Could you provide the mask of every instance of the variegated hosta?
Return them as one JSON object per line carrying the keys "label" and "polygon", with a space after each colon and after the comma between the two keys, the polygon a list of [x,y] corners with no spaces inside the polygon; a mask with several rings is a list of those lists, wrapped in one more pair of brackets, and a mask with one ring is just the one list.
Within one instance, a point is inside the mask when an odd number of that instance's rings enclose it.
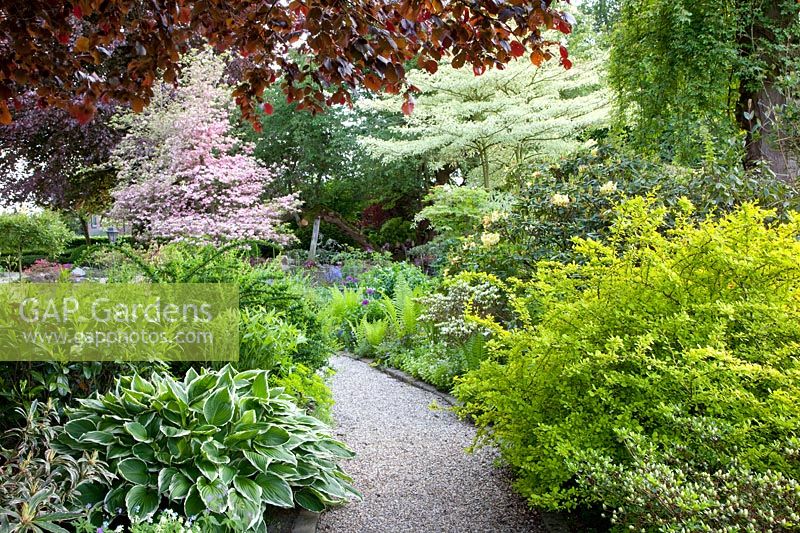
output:
{"label": "variegated hosta", "polygon": [[202,370],[200,374],[191,369],[181,381],[167,374],[155,375],[148,380],[136,375],[119,379],[113,392],[80,401],[80,407],[70,411],[62,443],[75,451],[97,450],[119,476],[121,483],[110,490],[98,491],[108,512],[124,507],[134,522],[150,517],[164,504],[182,507],[187,517],[207,513],[222,523],[235,524],[238,530],[265,531],[264,514],[269,506],[291,508],[296,504],[313,511],[320,511],[327,506],[340,504],[359,496],[335,461],[354,456],[346,446],[332,438],[326,425],[301,411],[280,388],[269,389],[267,371],[253,370],[240,373],[227,366],[219,371]]}

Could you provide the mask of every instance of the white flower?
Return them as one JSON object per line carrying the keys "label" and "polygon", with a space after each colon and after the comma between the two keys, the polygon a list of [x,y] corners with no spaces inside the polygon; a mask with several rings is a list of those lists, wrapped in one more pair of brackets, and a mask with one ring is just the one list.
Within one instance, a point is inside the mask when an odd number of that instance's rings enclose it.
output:
{"label": "white flower", "polygon": [[608,181],[603,185],[599,189],[600,194],[607,195],[617,191],[617,184],[612,181]]}
{"label": "white flower", "polygon": [[490,247],[496,245],[500,239],[500,235],[497,233],[492,233],[484,232],[481,236],[481,241],[484,247]]}
{"label": "white flower", "polygon": [[551,204],[557,207],[565,207],[569,205],[571,200],[568,195],[560,194],[554,194],[551,199]]}

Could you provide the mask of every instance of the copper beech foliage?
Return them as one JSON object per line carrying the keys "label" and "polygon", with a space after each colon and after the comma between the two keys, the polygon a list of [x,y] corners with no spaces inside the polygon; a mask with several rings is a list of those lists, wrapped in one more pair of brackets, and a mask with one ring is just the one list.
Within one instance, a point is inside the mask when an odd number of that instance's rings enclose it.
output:
{"label": "copper beech foliage", "polygon": [[40,106],[61,106],[82,123],[93,118],[98,102],[121,102],[139,111],[148,103],[155,83],[176,81],[180,55],[191,47],[206,42],[218,50],[228,50],[242,56],[244,66],[234,95],[246,118],[253,120],[265,88],[279,79],[288,100],[315,112],[333,103],[349,103],[354,87],[405,94],[404,113],[412,112],[414,87],[406,84],[405,62],[416,57],[419,65],[432,72],[445,57],[457,68],[469,63],[477,75],[527,54],[535,65],[556,56],[569,69],[566,49],[542,37],[544,28],[570,33],[572,18],[552,5],[559,0],[349,0],[85,0],[66,2],[48,0],[4,0],[0,5],[0,123],[10,123],[14,104],[26,93],[34,90]]}

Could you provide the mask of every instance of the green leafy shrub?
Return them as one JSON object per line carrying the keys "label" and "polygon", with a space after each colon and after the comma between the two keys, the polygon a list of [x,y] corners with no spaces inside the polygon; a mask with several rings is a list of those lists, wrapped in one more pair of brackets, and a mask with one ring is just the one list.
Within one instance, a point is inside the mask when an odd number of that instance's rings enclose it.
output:
{"label": "green leafy shrub", "polygon": [[[747,204],[721,219],[691,222],[691,206],[687,201],[673,214],[673,229],[664,230],[668,212],[639,197],[623,204],[616,212],[608,243],[579,239],[575,251],[583,256],[583,264],[540,263],[536,273],[537,297],[544,313],[538,321],[527,320],[512,330],[496,323],[490,358],[458,384],[455,394],[466,404],[462,414],[474,417],[483,435],[498,444],[506,461],[517,471],[516,487],[534,505],[556,510],[600,503],[629,510],[630,499],[646,498],[648,484],[672,483],[659,497],[677,496],[683,478],[692,483],[714,482],[687,507],[678,500],[664,502],[664,509],[681,508],[683,523],[715,524],[705,518],[702,501],[711,491],[731,500],[735,486],[721,487],[725,477],[743,469],[762,479],[740,481],[740,489],[753,494],[768,484],[773,472],[795,480],[800,472],[796,449],[796,430],[800,425],[800,383],[797,364],[800,342],[800,222],[792,213],[784,224],[775,220],[776,213]],[[641,479],[642,466],[624,443],[631,434],[673,461],[657,458],[658,479]],[[635,523],[660,524],[665,514],[648,516],[637,502]],[[782,491],[792,488],[781,480]]]}
{"label": "green leafy shrub", "polygon": [[[656,193],[660,204],[670,209],[676,208],[682,197],[686,197],[695,205],[694,218],[701,221],[709,216],[725,214],[745,202],[753,201],[766,208],[774,208],[780,217],[788,210],[800,207],[796,186],[780,181],[762,167],[749,170],[719,164],[712,158],[701,168],[693,169],[661,163],[624,152],[604,144],[597,149],[580,153],[553,166],[532,168],[528,179],[521,183],[512,203],[486,214],[472,230],[455,236],[460,246],[453,246],[449,253],[448,272],[471,271],[490,272],[502,277],[516,276],[528,279],[533,274],[535,263],[540,260],[554,260],[564,262],[583,260],[575,251],[571,241],[576,237],[598,239],[605,237],[614,218],[612,208],[625,198]],[[674,222],[667,217],[665,227],[670,227]]]}
{"label": "green leafy shrub", "polygon": [[445,278],[438,292],[422,297],[419,301],[423,311],[419,319],[432,325],[435,337],[455,346],[460,344],[477,334],[489,335],[491,331],[477,321],[470,319],[469,315],[476,317],[493,317],[499,320],[509,320],[514,316],[507,304],[507,286],[498,278],[490,274],[465,272],[453,277]]}
{"label": "green leafy shrub", "polygon": [[393,297],[398,283],[405,283],[410,289],[414,289],[418,287],[426,287],[432,284],[432,279],[428,276],[418,267],[406,262],[393,262],[387,265],[380,265],[370,269],[363,273],[361,277],[361,282],[363,286],[374,289],[381,296]]}
{"label": "green leafy shrub", "polygon": [[76,457],[59,453],[54,445],[59,431],[57,413],[52,403],[41,404],[35,401],[26,409],[18,409],[25,425],[9,431],[4,435],[4,440],[13,442],[15,447],[1,451],[3,463],[0,467],[0,530],[7,532],[27,532],[36,533],[66,531],[62,526],[85,515],[89,511],[83,506],[86,502],[84,491],[94,482],[110,483],[113,477],[96,453],[80,454]]}
{"label": "green leafy shrub", "polygon": [[79,454],[84,450],[97,451],[122,481],[106,493],[102,501],[109,514],[120,506],[135,523],[153,516],[160,509],[162,498],[178,508],[188,517],[204,515],[237,531],[265,531],[264,514],[270,506],[289,508],[298,505],[314,511],[345,502],[357,494],[335,461],[353,455],[344,445],[332,439],[326,426],[316,419],[305,414],[279,389],[269,389],[267,371],[254,370],[238,373],[227,367],[217,371],[189,371],[181,382],[167,374],[154,375],[149,381],[137,375],[120,378],[113,392],[79,401],[80,407],[70,411],[62,443]]}
{"label": "green leafy shrub", "polygon": [[293,397],[298,406],[306,410],[314,416],[325,422],[331,422],[331,409],[334,403],[332,393],[325,380],[334,371],[330,369],[322,370],[316,372],[302,364],[295,364],[288,372],[281,374],[271,374],[269,381],[272,386],[284,389],[286,393]]}
{"label": "green leafy shrub", "polygon": [[74,236],[74,232],[66,225],[59,215],[50,211],[42,211],[37,213],[0,213],[0,255],[7,255],[11,257],[10,265],[14,265],[21,276],[23,269],[23,255],[25,251],[45,250],[51,257],[55,257],[63,251],[68,241]]}
{"label": "green leafy shrub", "polygon": [[305,336],[301,329],[284,319],[282,313],[260,307],[245,308],[240,313],[239,344],[239,359],[236,366],[242,370],[259,369],[273,371],[281,365],[291,361],[293,355],[297,353],[299,346],[306,342]]}
{"label": "green leafy shrub", "polygon": [[310,368],[304,364],[296,362],[295,358],[307,339],[302,330],[285,319],[282,312],[260,308],[245,308],[240,315],[240,354],[236,365],[241,370],[262,369],[270,372],[269,381],[271,385],[284,388],[287,394],[291,395],[299,406],[323,418],[327,418],[332,402],[331,392],[325,384],[323,377],[315,373],[315,369]]}
{"label": "green leafy shrub", "polygon": [[74,399],[87,397],[95,392],[104,393],[112,387],[117,376],[134,371],[145,376],[156,370],[166,369],[165,363],[155,362],[121,363],[107,362],[79,362],[65,363],[50,361],[20,361],[0,364],[0,428],[7,429],[24,422],[20,415],[24,410],[19,410],[35,401],[44,403],[51,402],[59,409]]}
{"label": "green leafy shrub", "polygon": [[[742,531],[787,531],[800,529],[800,483],[780,472],[774,471],[757,472],[733,462],[710,471],[705,465],[687,461],[686,454],[677,449],[659,450],[640,435],[629,433],[619,435],[633,458],[630,465],[622,466],[605,457],[585,456],[576,464],[579,482],[587,486],[603,501],[612,502],[617,505],[610,510],[612,524],[633,526],[635,530],[656,530],[666,532],[703,531],[734,533]],[[714,448],[719,430],[718,423],[697,417],[687,417],[683,420],[692,426],[692,431],[701,431],[707,438],[708,447]]]}

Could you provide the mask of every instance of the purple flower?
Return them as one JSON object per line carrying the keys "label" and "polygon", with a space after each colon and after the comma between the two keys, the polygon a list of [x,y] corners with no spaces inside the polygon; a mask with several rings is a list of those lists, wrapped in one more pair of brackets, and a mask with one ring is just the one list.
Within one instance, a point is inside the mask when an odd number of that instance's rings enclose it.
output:
{"label": "purple flower", "polygon": [[368,287],[366,290],[366,294],[370,296],[374,295],[376,291],[375,290],[374,288]]}
{"label": "purple flower", "polygon": [[366,306],[370,303],[368,299],[363,299],[361,303],[362,306]]}

